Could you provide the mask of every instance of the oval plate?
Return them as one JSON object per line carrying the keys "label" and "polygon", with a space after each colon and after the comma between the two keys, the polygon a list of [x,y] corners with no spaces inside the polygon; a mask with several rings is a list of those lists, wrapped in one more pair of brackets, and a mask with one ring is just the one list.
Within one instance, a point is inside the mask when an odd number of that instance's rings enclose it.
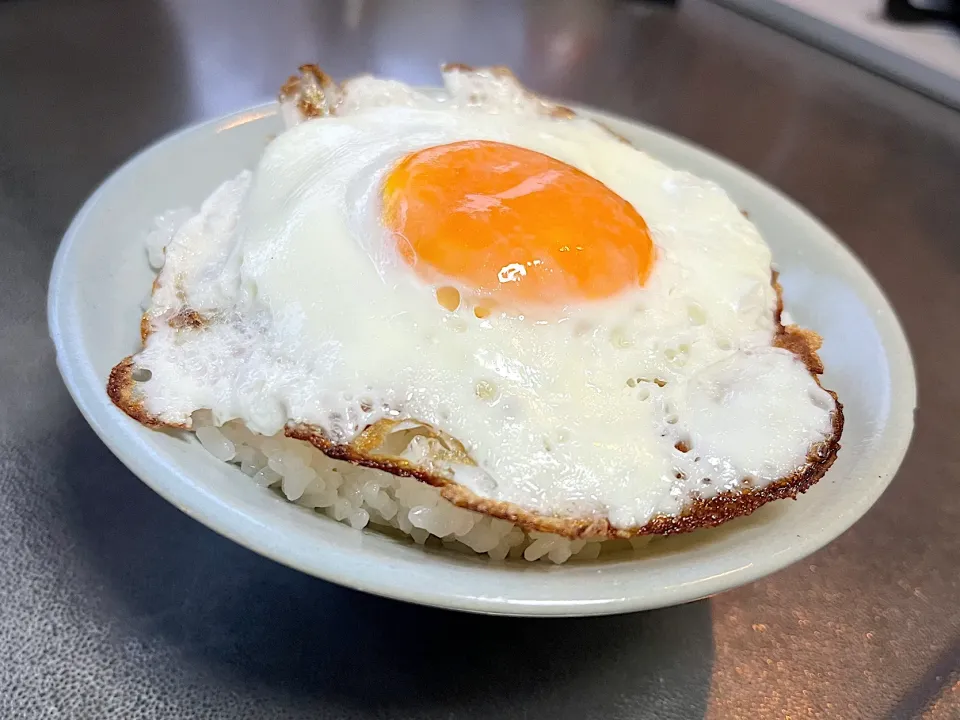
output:
{"label": "oval plate", "polygon": [[838,391],[847,419],[838,460],[822,481],[795,502],[780,501],[720,528],[656,541],[645,552],[593,563],[493,563],[484,558],[425,548],[372,531],[362,532],[292,504],[253,483],[235,467],[217,461],[193,441],[142,427],[113,406],[103,388],[111,366],[139,348],[140,303],[153,281],[142,240],[157,214],[186,205],[195,208],[216,186],[245,168],[253,168],[268,140],[282,129],[276,104],[268,104],[189,127],[149,147],[122,166],[89,198],[67,231],[54,261],[49,292],[48,319],[62,377],[81,411],[102,440],[143,481],[190,516],[248,548],[299,570],[352,588],[417,603],[489,614],[574,616],[619,613],[671,605],[698,599],[760,578],[798,560],[836,538],[866,512],[890,482],[905,453],[912,433],[916,388],[909,348],[894,312],[872,278],[847,248],[804,210],[751,175],[701,149],[649,127],[593,111],[584,110],[665,163],[717,181],[752,218],[772,248],[784,288],[786,306],[797,322],[823,335],[824,386]]}

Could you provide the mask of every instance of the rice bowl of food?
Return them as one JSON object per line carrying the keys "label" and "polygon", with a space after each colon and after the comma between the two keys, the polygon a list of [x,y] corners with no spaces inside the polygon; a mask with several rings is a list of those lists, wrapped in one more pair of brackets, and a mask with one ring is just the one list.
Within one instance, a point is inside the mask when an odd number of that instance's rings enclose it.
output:
{"label": "rice bowl of food", "polygon": [[[280,102],[172,137],[117,173],[79,215],[58,256],[51,285],[51,326],[66,383],[96,430],[134,471],[192,515],[261,552],[336,582],[411,600],[486,612],[570,614],[626,611],[692,599],[762,575],[817,548],[858,518],[890,480],[912,428],[913,367],[895,317],[865,272],[839,243],[796,207],[744,173],[678,141],[626,122],[564,107],[532,95],[503,69],[445,68],[445,91],[423,91],[372,77],[336,84],[315,67],[306,66],[282,88]],[[838,293],[853,287],[858,303],[790,303],[807,269],[795,243],[814,248]],[[189,153],[206,146],[205,166],[187,184],[139,200],[129,184],[137,170],[176,176]],[[125,215],[94,249],[79,250],[102,210]],[[872,324],[871,345],[844,343],[844,324]],[[109,265],[107,288],[81,280],[94,257]],[[870,367],[877,392],[867,396],[847,378]],[[768,246],[763,231],[773,223],[794,244]],[[856,418],[868,403],[879,425],[849,421],[851,399]],[[140,306],[119,300],[139,285]],[[100,375],[102,399],[93,401],[91,379]],[[568,577],[541,585],[551,567]],[[139,222],[138,249],[128,237]],[[758,556],[742,564],[744,546]]]}

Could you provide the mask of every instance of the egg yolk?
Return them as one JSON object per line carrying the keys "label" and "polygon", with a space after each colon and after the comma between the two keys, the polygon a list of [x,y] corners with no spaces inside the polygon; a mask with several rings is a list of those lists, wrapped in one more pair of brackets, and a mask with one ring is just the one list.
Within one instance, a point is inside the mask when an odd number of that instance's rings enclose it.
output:
{"label": "egg yolk", "polygon": [[502,306],[558,305],[606,298],[643,283],[651,270],[655,251],[646,223],[633,206],[598,180],[565,163],[535,151],[493,141],[464,141],[420,150],[407,155],[389,172],[383,187],[383,223],[392,234],[401,258],[424,280],[433,283],[444,279]]}

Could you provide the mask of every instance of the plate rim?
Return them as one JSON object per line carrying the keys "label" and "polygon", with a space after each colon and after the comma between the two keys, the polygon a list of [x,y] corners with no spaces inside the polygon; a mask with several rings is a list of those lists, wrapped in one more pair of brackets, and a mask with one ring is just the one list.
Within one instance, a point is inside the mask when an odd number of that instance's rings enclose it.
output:
{"label": "plate rim", "polygon": [[[221,127],[246,115],[252,122],[279,113],[279,104],[274,101],[252,105],[214,118],[200,120],[161,136],[116,167],[88,196],[65,231],[53,261],[48,288],[47,309],[49,331],[56,350],[57,367],[75,404],[102,442],[141,481],[181,511],[221,535],[257,553],[289,567],[339,585],[385,597],[435,607],[494,615],[529,616],[580,616],[625,613],[690,602],[755,581],[799,561],[841,536],[872,507],[894,478],[908,450],[913,434],[917,395],[916,373],[912,353],[899,316],[876,280],[855,254],[811,213],[770,184],[744,168],[691,141],[649,124],[579,104],[568,104],[577,111],[613,126],[622,126],[656,135],[682,150],[702,156],[713,165],[770,195],[809,229],[829,239],[863,275],[876,303],[870,309],[883,308],[884,344],[891,344],[889,373],[897,390],[892,394],[889,423],[895,427],[894,443],[886,448],[880,476],[826,526],[802,539],[786,559],[769,556],[716,578],[702,578],[696,582],[658,588],[658,593],[600,599],[544,602],[485,595],[438,594],[378,581],[377,575],[351,572],[349,563],[310,564],[299,562],[253,529],[254,523],[262,533],[264,526],[238,508],[190,484],[165,482],[161,475],[177,478],[151,454],[138,454],[109,428],[125,418],[101,417],[95,390],[83,378],[83,367],[74,357],[81,346],[77,325],[67,321],[71,311],[65,296],[70,273],[69,258],[94,207],[133,167],[177,142],[183,136],[207,128]],[[267,528],[279,540],[283,530]]]}

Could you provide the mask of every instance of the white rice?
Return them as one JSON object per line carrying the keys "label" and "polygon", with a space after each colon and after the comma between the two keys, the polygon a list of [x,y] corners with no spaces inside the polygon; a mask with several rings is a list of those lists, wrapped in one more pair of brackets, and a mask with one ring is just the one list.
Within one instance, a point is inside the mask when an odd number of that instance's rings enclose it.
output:
{"label": "white rice", "polygon": [[261,487],[275,489],[288,500],[326,515],[359,530],[369,526],[392,529],[410,537],[418,544],[435,543],[463,552],[486,554],[495,562],[511,558],[532,561],[542,560],[559,564],[571,560],[594,560],[603,552],[644,547],[650,537],[633,538],[629,542],[603,539],[573,540],[554,534],[525,531],[511,522],[457,507],[440,496],[439,490],[413,478],[399,477],[385,472],[330,459],[306,442],[284,437],[282,433],[269,437],[253,433],[240,421],[231,421],[220,427],[215,427],[211,413],[202,410],[193,415],[196,436],[205,449],[218,459],[235,465]]}

